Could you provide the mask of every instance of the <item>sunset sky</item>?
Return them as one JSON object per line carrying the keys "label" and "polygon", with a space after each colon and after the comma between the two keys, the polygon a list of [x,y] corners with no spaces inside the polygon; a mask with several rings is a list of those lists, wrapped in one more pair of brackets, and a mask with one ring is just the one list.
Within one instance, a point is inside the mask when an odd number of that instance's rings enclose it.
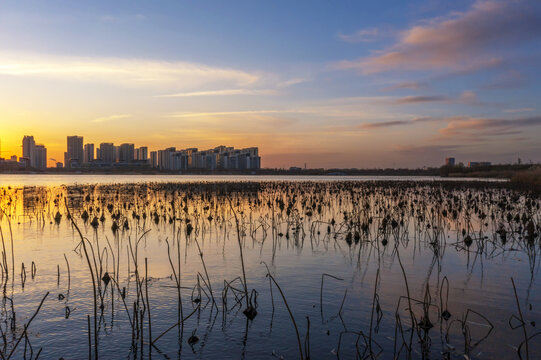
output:
{"label": "sunset sky", "polygon": [[259,146],[263,167],[307,166],[312,167],[415,167],[441,165],[446,156],[455,156],[458,161],[515,162],[519,156],[524,161],[541,162],[541,0],[532,1],[290,1],[15,1],[0,2],[0,135],[3,157],[22,154],[21,142],[23,135],[34,135],[36,142],[46,144],[50,157],[63,161],[67,134],[84,136],[85,143],[131,142],[154,150],[170,146],[208,148],[223,144],[238,147]]}

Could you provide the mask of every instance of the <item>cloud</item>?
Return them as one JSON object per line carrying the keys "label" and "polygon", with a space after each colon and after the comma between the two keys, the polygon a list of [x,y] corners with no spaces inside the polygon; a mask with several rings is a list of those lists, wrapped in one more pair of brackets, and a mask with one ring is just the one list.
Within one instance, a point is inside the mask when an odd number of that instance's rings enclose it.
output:
{"label": "cloud", "polygon": [[293,78],[288,80],[280,82],[277,85],[278,88],[283,88],[292,86],[309,81],[311,79],[305,78]]}
{"label": "cloud", "polygon": [[242,89],[225,89],[221,90],[199,91],[192,92],[188,92],[169,94],[156,96],[159,97],[189,97],[212,96],[220,96],[243,95],[275,95],[277,92],[274,90],[266,89],[262,90]]}
{"label": "cloud", "polygon": [[471,118],[467,119],[450,121],[445,128],[440,129],[439,132],[442,137],[483,136],[500,136],[520,133],[525,128],[539,126],[541,125],[541,116],[533,116],[535,117],[530,117],[514,119],[499,119]]}
{"label": "cloud", "polygon": [[170,114],[166,117],[177,118],[181,118],[202,117],[221,116],[236,115],[240,115],[253,114],[251,115],[260,114],[266,114],[281,113],[292,112],[287,110],[281,111],[283,110],[247,110],[243,111],[235,111],[213,112],[192,112],[176,113]]}
{"label": "cloud", "polygon": [[533,1],[478,1],[466,12],[453,12],[447,16],[431,19],[403,31],[398,41],[388,49],[379,52],[374,56],[353,61],[345,61],[335,64],[336,69],[354,69],[366,74],[394,70],[460,69],[481,68],[498,61],[505,51],[520,44],[532,41],[538,41],[541,34],[541,3]]}
{"label": "cloud", "polygon": [[93,82],[112,84],[128,87],[143,88],[192,89],[206,86],[223,87],[227,86],[238,87],[252,86],[260,80],[260,75],[240,70],[210,66],[202,64],[186,62],[139,59],[113,58],[95,58],[45,55],[41,54],[0,54],[0,76],[11,76],[35,78],[49,78],[63,80]]}
{"label": "cloud", "polygon": [[104,117],[97,118],[92,120],[92,122],[97,123],[107,122],[109,121],[122,119],[129,118],[132,116],[129,114],[114,114],[116,115],[112,115]]}
{"label": "cloud", "polygon": [[362,129],[369,129],[382,128],[398,126],[403,125],[407,125],[412,124],[412,122],[407,120],[392,120],[394,121],[376,122],[364,123],[360,125],[361,130]]}
{"label": "cloud", "polygon": [[446,102],[450,99],[444,96],[408,96],[406,97],[400,98],[394,101],[395,104],[409,104],[416,103],[437,102]]}
{"label": "cloud", "polygon": [[366,42],[371,42],[376,40],[376,38],[382,33],[376,28],[372,28],[368,29],[363,29],[351,34],[346,34],[338,33],[338,38],[345,42],[353,43]]}
{"label": "cloud", "polygon": [[360,127],[362,129],[367,129],[384,128],[398,126],[410,125],[414,125],[420,123],[440,121],[449,121],[453,119],[462,119],[461,117],[455,118],[446,118],[424,117],[415,117],[409,120],[395,120],[379,122],[369,122],[361,124]]}
{"label": "cloud", "polygon": [[482,103],[478,101],[476,94],[472,91],[467,90],[463,92],[457,97],[452,97],[436,95],[424,96],[408,96],[397,99],[392,102],[395,104],[406,104],[429,103],[434,102],[438,103],[457,104],[462,104],[479,105]]}

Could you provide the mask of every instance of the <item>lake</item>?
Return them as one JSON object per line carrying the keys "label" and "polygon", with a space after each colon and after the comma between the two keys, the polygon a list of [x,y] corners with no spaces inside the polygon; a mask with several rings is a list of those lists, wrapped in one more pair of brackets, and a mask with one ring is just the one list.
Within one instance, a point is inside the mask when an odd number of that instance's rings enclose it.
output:
{"label": "lake", "polygon": [[346,177],[63,175],[0,175],[3,297],[0,319],[0,350],[5,357],[54,359],[117,358],[255,359],[454,358],[492,359],[498,358],[541,358],[541,336],[537,336],[541,315],[539,269],[541,202],[537,195],[512,189],[506,183],[432,178]]}

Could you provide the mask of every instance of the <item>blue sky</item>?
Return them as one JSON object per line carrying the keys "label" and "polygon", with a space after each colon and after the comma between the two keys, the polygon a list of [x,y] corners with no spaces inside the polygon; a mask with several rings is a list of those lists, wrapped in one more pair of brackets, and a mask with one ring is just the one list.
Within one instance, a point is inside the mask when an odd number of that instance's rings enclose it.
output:
{"label": "blue sky", "polygon": [[155,149],[171,146],[208,148],[222,144],[260,147],[264,166],[276,167],[306,164],[311,167],[383,167],[439,165],[447,155],[463,162],[485,160],[496,162],[541,161],[540,61],[541,57],[541,4],[537,1],[165,1],[3,1],[0,5],[0,95],[4,100],[0,110],[2,156],[19,152],[22,135],[31,134],[48,147],[51,157],[62,158],[67,134],[83,135],[86,142],[132,142]]}

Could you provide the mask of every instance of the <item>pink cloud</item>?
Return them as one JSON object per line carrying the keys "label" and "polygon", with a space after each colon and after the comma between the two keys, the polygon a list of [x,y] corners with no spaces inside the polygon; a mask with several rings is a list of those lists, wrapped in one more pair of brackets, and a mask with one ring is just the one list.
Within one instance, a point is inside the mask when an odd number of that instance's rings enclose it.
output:
{"label": "pink cloud", "polygon": [[406,70],[444,69],[462,70],[472,68],[482,68],[501,61],[502,49],[532,40],[537,40],[541,34],[541,8],[538,2],[532,1],[478,1],[468,10],[464,12],[455,12],[445,17],[432,19],[403,31],[397,43],[373,56],[352,61],[344,61],[335,65],[339,69],[356,69],[363,73],[373,73],[400,69]]}
{"label": "pink cloud", "polygon": [[517,134],[521,132],[523,128],[537,126],[541,125],[541,117],[537,116],[538,117],[533,117],[514,119],[498,119],[472,118],[460,120],[454,120],[449,122],[446,127],[439,130],[440,135],[447,138],[451,137],[486,136],[500,136],[504,135]]}

